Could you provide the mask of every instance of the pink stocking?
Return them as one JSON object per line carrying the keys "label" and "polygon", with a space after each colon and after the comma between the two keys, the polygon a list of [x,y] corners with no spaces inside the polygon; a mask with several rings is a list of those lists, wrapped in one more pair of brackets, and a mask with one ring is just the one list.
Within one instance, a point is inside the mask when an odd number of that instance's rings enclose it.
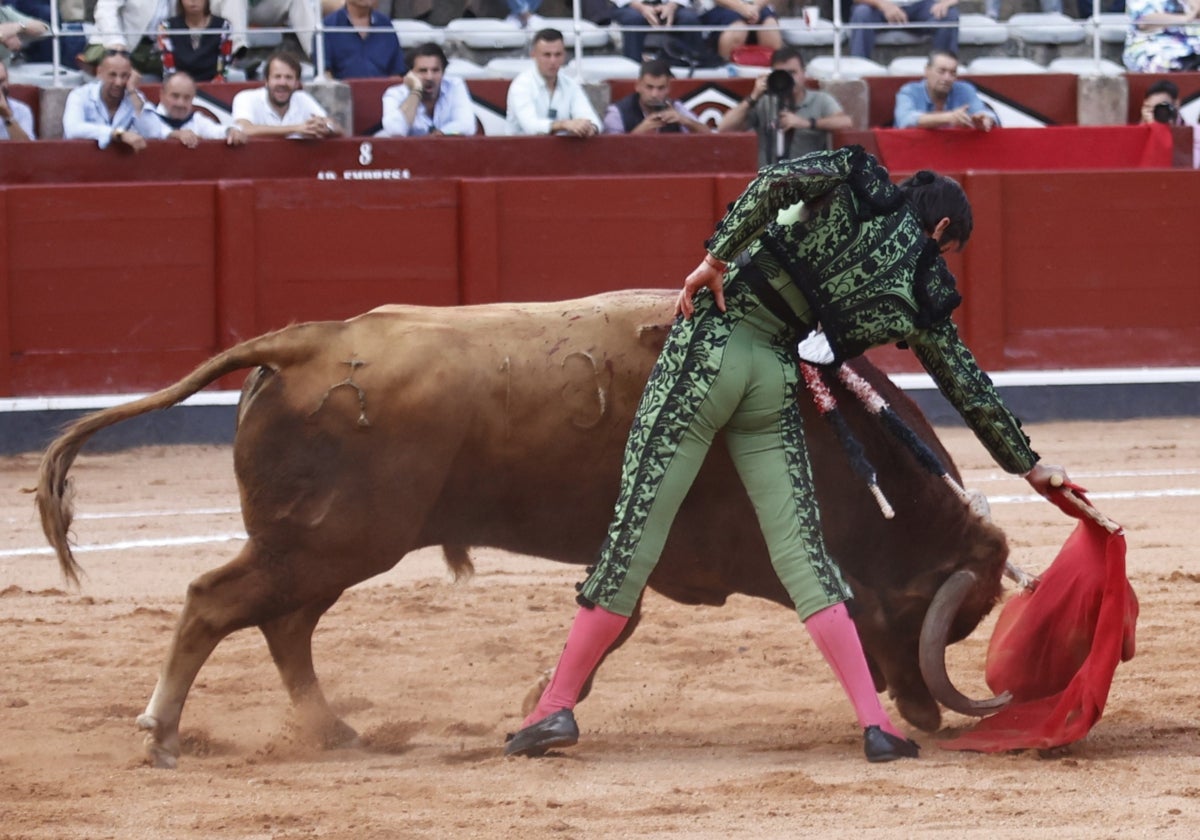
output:
{"label": "pink stocking", "polygon": [[860,727],[878,725],[886,732],[902,738],[906,738],[893,724],[879,701],[855,626],[843,602],[812,614],[804,623],[814,641],[841,684],[856,713]]}
{"label": "pink stocking", "polygon": [[592,608],[580,607],[573,622],[564,648],[550,682],[534,710],[522,723],[522,727],[528,726],[559,710],[574,708],[584,684],[626,625],[628,618],[596,606]]}

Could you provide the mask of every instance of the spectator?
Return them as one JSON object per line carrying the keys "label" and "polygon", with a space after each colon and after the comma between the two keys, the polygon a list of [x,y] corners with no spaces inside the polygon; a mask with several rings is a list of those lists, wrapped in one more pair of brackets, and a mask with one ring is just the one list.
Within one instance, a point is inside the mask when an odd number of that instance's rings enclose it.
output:
{"label": "spectator", "polygon": [[301,89],[301,65],[296,55],[288,49],[279,49],[267,59],[266,80],[263,87],[236,93],[232,103],[232,115],[235,122],[250,137],[284,137],[292,139],[325,139],[342,135],[344,130],[334,121],[314,98]]}
{"label": "spectator", "polygon": [[1200,68],[1200,3],[1195,0],[1128,0],[1128,10],[1131,24],[1126,37],[1123,59],[1126,69],[1132,72],[1163,72],[1193,70]]}
{"label": "spectator", "polygon": [[412,52],[412,67],[402,83],[388,88],[383,97],[382,136],[471,135],[476,134],[476,121],[472,101],[464,79],[446,76],[447,57],[441,47],[434,43],[424,43]]}
{"label": "spectator", "polygon": [[655,59],[641,64],[634,92],[607,107],[603,122],[604,133],[618,134],[671,133],[708,133],[712,130],[681,102],[670,98],[671,68],[666,61]]}
{"label": "spectator", "polygon": [[[60,56],[69,66],[77,55],[86,49],[87,40],[82,34],[87,12],[86,0],[59,0],[58,9]],[[49,25],[51,18],[50,0],[11,0],[11,8],[22,14],[46,24],[46,33],[49,34]],[[53,38],[39,38],[31,42],[26,42],[22,54],[25,60],[31,62],[51,62],[53,58]]]}
{"label": "spectator", "polygon": [[507,96],[507,125],[509,135],[526,135],[564,134],[579,137],[589,137],[601,132],[601,123],[579,82],[560,72],[565,60],[565,47],[562,33],[555,29],[542,29],[535,34],[531,49],[534,67],[519,74],[510,84]]}
{"label": "spectator", "polygon": [[[675,38],[685,51],[695,56],[701,56],[705,50],[703,38],[699,30],[679,32],[669,35],[664,31],[674,26],[698,27],[700,23],[699,15],[689,7],[689,3],[678,0],[653,0],[646,2],[639,0],[613,0],[615,7],[611,18],[622,30],[623,54],[632,60],[641,63],[645,58],[647,36],[652,33],[637,31],[629,27],[652,27],[657,29],[655,42],[665,44],[668,38]],[[655,49],[660,54],[649,57],[663,57],[661,49]]]}
{"label": "spectator", "polygon": [[[730,61],[734,50],[748,43],[755,43],[767,49],[776,50],[784,46],[777,15],[769,0],[701,0],[709,8],[700,15],[702,25],[717,27],[719,31],[713,35],[715,52],[723,59]],[[750,26],[762,28],[751,31]]]}
{"label": "spectator", "polygon": [[968,82],[958,80],[958,57],[950,52],[934,50],[930,55],[925,68],[925,81],[914,81],[906,84],[897,91],[894,113],[894,127],[899,128],[941,128],[962,127],[989,131],[999,123],[996,116],[980,98],[975,86]]}
{"label": "spectator", "polygon": [[[932,34],[932,49],[957,54],[959,33],[958,28],[959,12],[957,8],[958,0],[917,0],[894,2],[890,0],[854,0],[850,21],[853,27],[886,24],[899,25],[918,22],[931,22],[941,24],[953,24],[953,26],[940,26],[930,29],[909,29],[915,33]],[[850,51],[852,55],[865,58],[871,58],[878,29],[872,28],[850,28]]]}
{"label": "spectator", "polygon": [[1147,124],[1158,122],[1169,125],[1182,125],[1183,121],[1180,115],[1180,99],[1178,87],[1170,80],[1160,79],[1149,86],[1146,91],[1140,113],[1140,123]]}
{"label": "spectator", "polygon": [[[323,23],[327,30],[323,33],[327,76],[336,79],[373,78],[405,75],[407,68],[399,39],[390,19],[375,9],[377,0],[346,0],[345,6],[324,18]],[[351,29],[355,31],[328,31],[332,29]]]}
{"label": "spectator", "polygon": [[229,20],[233,31],[233,52],[235,59],[244,54],[246,47],[246,31],[249,26],[291,29],[289,35],[295,38],[305,58],[311,57],[314,33],[317,16],[312,0],[223,0],[223,6],[216,6],[215,11]]}
{"label": "spectator", "polygon": [[[210,0],[177,0],[176,13],[161,24],[158,43],[165,78],[178,71],[186,72],[194,81],[224,81],[225,71],[232,50],[231,27],[227,19],[212,14]],[[181,30],[190,30],[184,35]]]}
{"label": "spectator", "polygon": [[[852,120],[830,94],[808,88],[803,58],[797,48],[785,47],[773,52],[771,60],[772,72],[757,78],[751,94],[728,111],[718,126],[718,132],[725,133],[748,129],[757,131],[759,142],[759,167],[830,146],[830,131],[852,128]],[[786,89],[780,92],[770,92],[768,82],[772,80]],[[778,73],[784,73],[791,81],[791,86],[783,86],[784,78]]]}
{"label": "spectator", "polygon": [[168,77],[162,86],[160,101],[154,112],[163,124],[159,138],[177,140],[188,148],[195,148],[204,140],[222,140],[228,145],[243,145],[248,139],[244,129],[236,125],[224,126],[194,108],[196,89],[195,82],[187,72],[180,70]]}
{"label": "spectator", "polygon": [[68,94],[63,113],[63,139],[93,139],[102,150],[112,144],[128,147],[137,153],[146,147],[146,137],[160,136],[160,123],[145,106],[145,100],[137,89],[138,75],[134,73],[129,52],[122,50],[107,50],[101,58],[96,69],[96,80],[76,88]]}
{"label": "spectator", "polygon": [[13,55],[21,51],[27,43],[46,36],[49,32],[49,27],[40,20],[22,13],[7,5],[0,5],[0,62],[7,66]]}
{"label": "spectator", "polygon": [[0,122],[0,140],[8,140],[27,141],[36,139],[32,112],[28,105],[10,96],[8,70],[6,64],[0,63]]}

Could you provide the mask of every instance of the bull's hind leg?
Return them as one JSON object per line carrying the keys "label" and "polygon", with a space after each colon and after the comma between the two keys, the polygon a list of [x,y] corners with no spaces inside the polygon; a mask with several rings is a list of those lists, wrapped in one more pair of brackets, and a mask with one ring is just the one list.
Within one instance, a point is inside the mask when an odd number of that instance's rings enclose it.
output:
{"label": "bull's hind leg", "polygon": [[287,589],[271,574],[270,569],[280,565],[263,562],[251,540],[233,561],[198,578],[190,584],[173,639],[154,691],[145,711],[137,720],[138,727],[147,731],[145,742],[148,755],[155,767],[175,768],[180,752],[179,725],[185,701],[197,674],[218,643],[231,633],[295,609],[295,603],[290,603]]}
{"label": "bull's hind leg", "polygon": [[327,748],[349,746],[357,743],[358,733],[333,713],[319,684],[313,664],[311,639],[316,626],[323,615],[340,597],[340,592],[333,596],[307,605],[293,612],[260,625],[275,663],[294,706],[298,722],[303,732]]}

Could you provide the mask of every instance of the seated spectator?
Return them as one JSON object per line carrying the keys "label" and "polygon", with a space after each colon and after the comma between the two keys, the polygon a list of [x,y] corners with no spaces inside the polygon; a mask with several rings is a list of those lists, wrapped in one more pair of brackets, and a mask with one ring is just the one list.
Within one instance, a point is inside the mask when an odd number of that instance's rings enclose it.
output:
{"label": "seated spectator", "polygon": [[194,104],[196,89],[195,82],[187,72],[180,70],[169,76],[162,86],[160,101],[154,112],[163,124],[159,138],[177,140],[187,148],[195,148],[204,140],[220,140],[231,146],[244,144],[248,139],[244,130],[237,125],[223,126],[208,116],[196,110]]}
{"label": "seated spectator", "polygon": [[899,128],[945,128],[960,127],[989,131],[999,123],[996,116],[980,98],[975,86],[969,82],[958,80],[958,57],[950,52],[934,50],[927,61],[924,80],[906,83],[897,92],[894,113],[894,127]]}
{"label": "seated spectator", "polygon": [[0,63],[7,65],[15,54],[19,52],[29,43],[36,39],[42,38],[49,34],[49,27],[39,19],[22,13],[7,5],[0,5]]}
{"label": "seated spectator", "polygon": [[[346,0],[345,6],[322,20],[327,30],[323,33],[327,76],[336,79],[373,78],[405,75],[407,68],[398,36],[388,17],[375,10],[376,0]],[[355,31],[328,31],[332,29],[351,29]]]}
{"label": "seated spectator", "polygon": [[8,140],[27,141],[36,139],[32,111],[28,105],[10,96],[8,70],[6,64],[0,63],[0,122],[0,140]]}
{"label": "seated spectator", "polygon": [[[959,13],[957,6],[958,0],[916,0],[896,2],[892,0],[855,0],[850,21],[852,25],[876,25],[885,23],[897,25],[920,22],[951,23],[955,25],[925,29],[909,29],[905,31],[921,34],[932,34],[932,49],[957,54],[959,33],[958,27]],[[871,59],[878,29],[874,28],[851,28],[849,39],[851,55]]]}
{"label": "seated spectator", "polygon": [[752,93],[728,111],[718,126],[718,132],[725,133],[749,129],[757,132],[759,150],[758,163],[759,167],[830,147],[830,131],[850,129],[853,122],[834,97],[826,92],[808,89],[804,61],[799,51],[791,46],[774,51],[771,61],[772,72],[757,77]]}
{"label": "seated spectator", "polygon": [[[87,39],[83,35],[83,27],[88,15],[90,0],[58,0],[58,13],[60,56],[65,64],[72,65],[76,57],[87,48]],[[47,25],[47,35],[51,19],[51,0],[11,0],[11,8]],[[26,61],[42,63],[53,61],[53,38],[41,38],[25,44],[22,54]]]}
{"label": "seated spectator", "polygon": [[382,136],[471,135],[476,134],[476,121],[472,101],[465,82],[462,78],[445,76],[447,58],[441,47],[434,43],[424,43],[412,52],[412,67],[401,84],[388,87],[383,96]]}
{"label": "seated spectator", "polygon": [[[209,0],[177,0],[174,16],[161,23],[158,43],[165,78],[178,71],[186,72],[194,81],[223,81],[232,48],[230,22],[224,18],[212,14]],[[181,30],[189,30],[185,35]]]}
{"label": "seated spectator", "polygon": [[1149,124],[1157,122],[1169,125],[1182,125],[1183,121],[1180,115],[1180,96],[1178,87],[1170,80],[1160,79],[1149,86],[1146,90],[1140,112],[1140,124]]}
{"label": "seated spectator", "polygon": [[[675,38],[686,52],[696,56],[702,55],[706,50],[700,30],[667,32],[674,26],[696,27],[700,25],[699,15],[689,7],[690,3],[679,0],[612,0],[616,7],[612,13],[612,21],[622,28],[622,48],[625,56],[639,63],[648,58],[663,57],[664,48],[656,47],[653,55],[646,55],[646,44],[648,35],[655,34],[655,44],[665,44],[668,38]],[[656,32],[638,31],[629,27],[654,27]]]}
{"label": "seated spectator", "polygon": [[[769,0],[701,0],[709,8],[700,15],[702,25],[717,27],[718,31],[713,36],[715,52],[723,59],[730,61],[734,50],[749,43],[754,43],[767,49],[776,50],[784,46],[777,14]],[[763,28],[750,31],[750,26]]]}
{"label": "seated spectator", "polygon": [[1131,24],[1126,37],[1123,59],[1126,69],[1132,72],[1166,72],[1200,69],[1200,4],[1192,0],[1128,0],[1128,10]]}
{"label": "seated spectator", "polygon": [[291,50],[281,49],[272,54],[267,62],[265,83],[263,87],[239,92],[234,97],[231,108],[234,121],[250,137],[282,137],[292,139],[325,139],[342,135],[343,130],[312,96],[301,89],[301,68],[299,60]]}
{"label": "seated spectator", "polygon": [[666,61],[655,59],[641,64],[634,92],[608,106],[603,122],[603,131],[610,134],[679,133],[708,133],[712,130],[681,102],[670,98],[671,68]]}
{"label": "seated spectator", "polygon": [[233,53],[236,58],[243,54],[246,47],[246,31],[249,26],[269,28],[287,28],[291,30],[284,38],[293,37],[306,59],[311,57],[317,16],[313,0],[222,0],[222,4],[214,6],[214,11],[230,21],[233,32]]}
{"label": "seated spectator", "polygon": [[145,105],[145,101],[137,88],[138,77],[134,72],[129,53],[121,50],[108,50],[101,58],[96,70],[96,80],[72,90],[67,96],[63,114],[63,139],[93,139],[102,150],[110,145],[125,146],[136,152],[146,148],[146,137],[160,136],[160,122]]}
{"label": "seated spectator", "polygon": [[562,32],[555,29],[542,29],[535,34],[531,49],[534,67],[517,75],[510,84],[507,96],[507,128],[510,135],[531,135],[562,134],[579,137],[589,137],[601,132],[602,125],[580,83],[561,71],[566,55]]}

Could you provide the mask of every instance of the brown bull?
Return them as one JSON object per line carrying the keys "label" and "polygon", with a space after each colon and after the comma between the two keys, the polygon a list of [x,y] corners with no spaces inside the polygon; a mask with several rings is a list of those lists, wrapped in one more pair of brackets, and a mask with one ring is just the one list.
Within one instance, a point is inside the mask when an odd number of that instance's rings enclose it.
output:
{"label": "brown bull", "polygon": [[[469,546],[491,546],[570,563],[589,564],[604,536],[617,491],[622,451],[635,407],[670,322],[673,294],[628,291],[567,302],[451,308],[385,307],[347,321],[300,324],[245,342],[211,359],[175,385],[139,400],[81,418],[46,450],[36,496],[44,530],[68,579],[79,572],[66,538],[72,515],[66,475],[79,449],[94,432],[122,420],[177,403],[222,376],[251,367],[239,408],[234,457],[248,539],[236,558],[192,582],[154,694],[139,721],[155,764],[173,767],[179,754],[179,724],[184,702],[198,671],[221,639],[240,628],[259,626],[297,711],[330,744],[350,740],[355,733],[329,709],[314,672],[310,638],[319,620],[347,588],[393,567],[409,550],[440,544],[455,575],[470,571]],[[864,446],[897,513],[887,521],[808,399],[802,401],[827,539],[855,592],[854,616],[879,690],[889,689],[905,719],[928,731],[940,726],[940,710],[918,667],[918,639],[932,599],[952,572],[969,570],[975,581],[959,593],[935,636],[955,641],[970,633],[998,599],[1008,546],[1001,531],[971,514],[941,480],[926,473],[852,397],[836,388],[847,421]],[[715,445],[684,506],[649,586],[682,603],[720,605],[734,592],[791,605],[773,571],[750,505],[724,448]],[[951,463],[917,408],[874,368],[862,361],[856,367],[943,458]]]}

